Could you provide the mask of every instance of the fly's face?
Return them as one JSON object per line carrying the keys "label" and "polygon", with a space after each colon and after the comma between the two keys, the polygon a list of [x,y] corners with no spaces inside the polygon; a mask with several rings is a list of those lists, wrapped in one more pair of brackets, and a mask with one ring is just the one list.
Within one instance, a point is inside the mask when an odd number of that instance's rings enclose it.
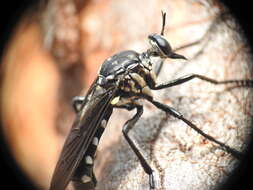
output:
{"label": "fly's face", "polygon": [[152,34],[148,36],[149,42],[152,47],[150,50],[150,54],[154,56],[159,56],[157,57],[163,58],[182,59],[186,59],[185,57],[179,54],[177,54],[173,52],[171,47],[168,41],[161,35],[156,34]]}

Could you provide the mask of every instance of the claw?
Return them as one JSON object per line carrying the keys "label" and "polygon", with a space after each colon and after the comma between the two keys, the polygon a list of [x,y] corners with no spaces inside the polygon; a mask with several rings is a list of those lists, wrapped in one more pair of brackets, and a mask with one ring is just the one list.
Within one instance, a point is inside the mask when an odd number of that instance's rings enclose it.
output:
{"label": "claw", "polygon": [[154,171],[152,171],[152,172],[149,176],[149,182],[150,190],[154,190],[155,188],[155,179],[153,173],[154,175]]}

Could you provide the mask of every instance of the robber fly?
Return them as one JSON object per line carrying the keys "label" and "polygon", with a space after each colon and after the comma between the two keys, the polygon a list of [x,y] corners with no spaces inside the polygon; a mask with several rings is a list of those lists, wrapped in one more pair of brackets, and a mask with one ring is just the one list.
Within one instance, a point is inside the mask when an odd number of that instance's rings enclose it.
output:
{"label": "robber fly", "polygon": [[215,84],[223,84],[232,83],[243,86],[249,85],[252,86],[253,81],[249,80],[233,80],[219,81],[197,74],[190,74],[177,79],[160,84],[156,84],[156,76],[159,74],[161,66],[156,69],[152,69],[153,64],[152,57],[156,57],[160,59],[162,64],[164,60],[168,58],[175,59],[186,59],[183,55],[175,54],[167,40],[163,37],[166,17],[166,13],[162,12],[162,29],[160,34],[152,34],[148,36],[151,47],[146,52],[140,53],[130,50],[120,52],[105,60],[101,67],[97,77],[85,96],[79,96],[74,98],[73,105],[77,115],[71,130],[65,142],[52,178],[50,190],[64,190],[71,180],[76,189],[94,189],[97,182],[93,171],[94,157],[99,141],[114,108],[121,108],[129,110],[136,109],[136,114],[124,124],[122,132],[126,140],[138,158],[146,174],[149,175],[149,183],[150,189],[155,189],[154,173],[152,169],[141,153],[137,148],[127,133],[132,129],[143,113],[143,106],[139,100],[144,99],[148,101],[158,108],[171,115],[183,121],[189,126],[207,139],[219,145],[222,149],[238,159],[242,158],[242,153],[228,146],[202,131],[194,124],[173,108],[167,105],[158,102],[153,99],[151,90],[158,90],[178,85],[195,78]]}

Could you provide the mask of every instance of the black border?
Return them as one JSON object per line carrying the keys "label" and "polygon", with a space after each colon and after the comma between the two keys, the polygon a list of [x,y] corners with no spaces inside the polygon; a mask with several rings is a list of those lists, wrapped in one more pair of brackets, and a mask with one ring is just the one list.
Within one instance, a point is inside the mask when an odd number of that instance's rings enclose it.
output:
{"label": "black border", "polygon": [[[247,151],[246,152],[246,156],[240,164],[236,171],[235,171],[229,179],[227,183],[222,187],[222,190],[231,190],[235,189],[236,190],[241,189],[247,187],[251,187],[253,182],[252,180],[253,172],[253,140],[251,137],[251,141]],[[229,8],[229,10],[233,16],[237,19],[237,21],[240,25],[248,43],[251,48],[251,53],[253,53],[252,51],[253,47],[253,27],[251,27],[252,23],[251,19],[253,18],[252,16],[253,10],[251,10],[252,8],[250,1],[227,0],[226,0],[221,1]],[[252,122],[252,126],[253,128],[253,124]]]}
{"label": "black border", "polygon": [[[3,188],[5,184],[7,189],[12,189],[17,188],[20,190],[24,189],[24,190],[28,189],[35,190],[35,187],[22,172],[11,155],[7,148],[7,146],[3,139],[3,135],[0,129],[0,170],[2,175],[1,180],[1,185]],[[0,12],[5,14],[1,16],[0,31],[0,49],[3,50],[11,36],[10,35],[24,12],[30,7],[35,5],[39,3],[39,0],[23,0],[15,1],[11,0],[9,1],[1,1],[2,5],[0,7]],[[253,39],[253,31],[251,26],[252,13],[251,7],[252,7],[250,2],[234,0],[223,0],[222,2],[226,5],[234,16],[237,19],[241,26],[252,49]],[[229,183],[225,185],[222,189],[229,189],[229,190],[241,188],[244,186],[252,187],[251,173],[253,173],[253,157],[252,142],[247,155],[247,156],[244,160],[240,166],[230,179]],[[3,51],[0,51],[0,58],[2,58]]]}
{"label": "black border", "polygon": [[[37,190],[38,190],[30,181],[26,175],[22,171],[12,156],[4,139],[2,127],[0,129],[0,163],[1,185],[1,189]],[[2,61],[2,57],[6,46],[11,37],[11,35],[22,16],[24,12],[28,10],[32,6],[33,6],[39,2],[39,0],[21,0],[17,1],[11,0],[7,1],[1,1],[0,10],[1,15],[0,18],[0,61]],[[2,78],[0,75],[0,81]],[[1,67],[0,70],[1,73]]]}

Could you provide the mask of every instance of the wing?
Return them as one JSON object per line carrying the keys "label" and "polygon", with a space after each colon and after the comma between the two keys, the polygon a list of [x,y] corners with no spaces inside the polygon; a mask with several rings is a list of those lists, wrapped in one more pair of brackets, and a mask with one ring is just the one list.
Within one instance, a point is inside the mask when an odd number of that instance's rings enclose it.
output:
{"label": "wing", "polygon": [[96,86],[95,82],[91,87],[87,94],[85,103],[80,112],[79,112],[70,132],[65,142],[53,175],[50,187],[50,190],[64,190],[68,184],[74,172],[81,160],[85,153],[102,119],[106,113],[111,101],[114,97],[117,89],[116,87],[112,89],[106,90],[99,86]]}

